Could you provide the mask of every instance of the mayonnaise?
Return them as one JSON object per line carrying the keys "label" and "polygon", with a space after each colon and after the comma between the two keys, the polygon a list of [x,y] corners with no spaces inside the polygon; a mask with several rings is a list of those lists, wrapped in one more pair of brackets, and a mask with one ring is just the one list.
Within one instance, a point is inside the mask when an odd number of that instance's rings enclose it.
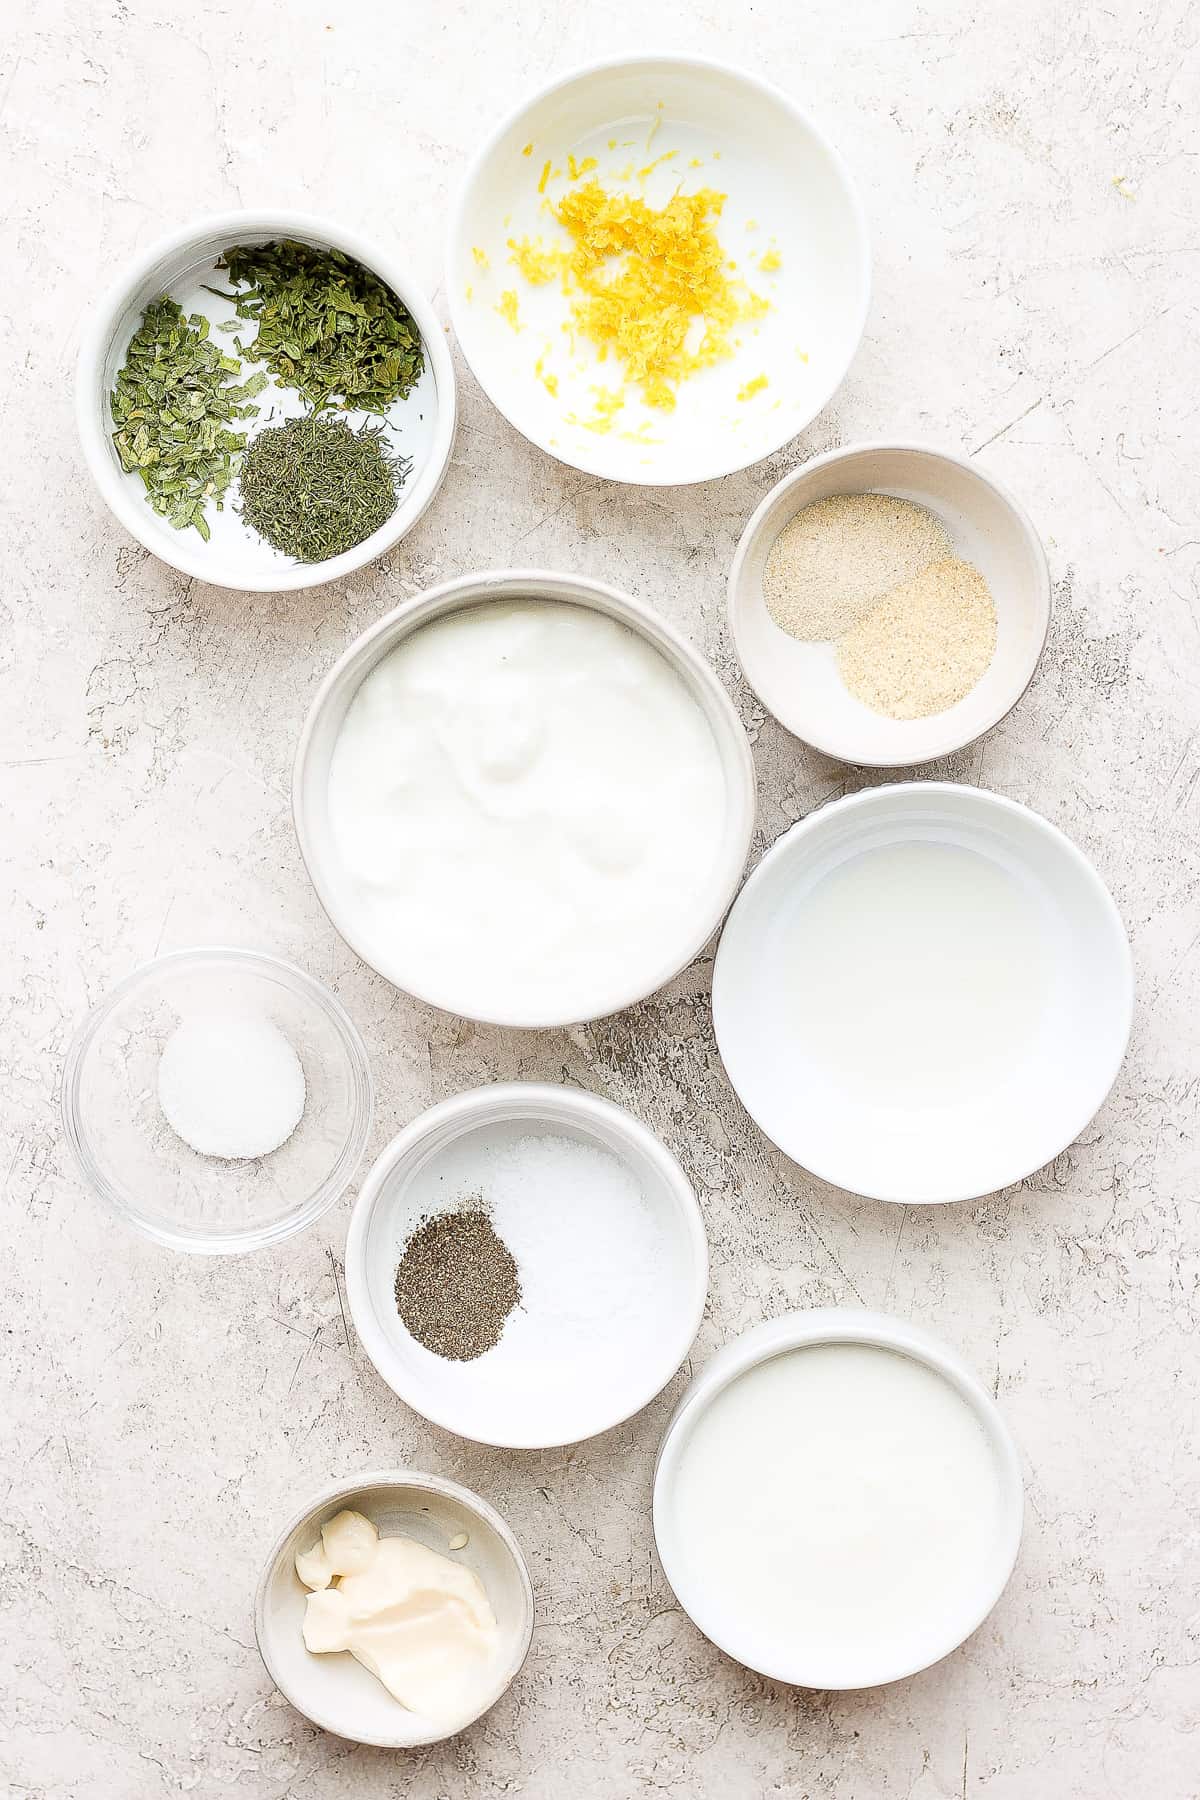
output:
{"label": "mayonnaise", "polygon": [[707,719],[680,675],[647,640],[592,608],[563,602],[523,600],[466,607],[421,627],[371,671],[351,702],[332,755],[328,790],[329,820],[339,857],[338,896],[358,943],[381,970],[456,1011],[518,1023],[599,1016],[623,996],[648,991],[666,976],[710,906],[709,886],[722,843],[727,801],[719,750]]}
{"label": "mayonnaise", "polygon": [[341,1511],[322,1529],[320,1541],[294,1558],[297,1575],[310,1591],[302,1630],[306,1647],[312,1653],[347,1651],[373,1673],[402,1705],[437,1724],[451,1724],[463,1718],[486,1679],[500,1639],[496,1619],[482,1584],[472,1571],[409,1537],[381,1537],[373,1524],[358,1512]]}

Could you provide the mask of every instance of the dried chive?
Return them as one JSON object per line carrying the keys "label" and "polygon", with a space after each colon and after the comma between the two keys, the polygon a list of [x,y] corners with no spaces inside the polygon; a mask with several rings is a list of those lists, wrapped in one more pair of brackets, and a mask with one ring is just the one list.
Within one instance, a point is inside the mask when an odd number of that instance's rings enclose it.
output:
{"label": "dried chive", "polygon": [[396,509],[398,489],[411,467],[411,461],[391,454],[383,445],[383,426],[352,430],[346,420],[314,413],[260,431],[251,441],[241,468],[240,489],[242,518],[277,549],[303,562],[318,562],[342,554],[362,542],[383,524]]}
{"label": "dried chive", "polygon": [[202,314],[185,317],[178,303],[164,295],[146,307],[110,397],[114,445],[125,471],[141,476],[149,505],[175,529],[194,527],[207,542],[211,534],[204,508],[210,498],[220,510],[246,441],[242,431],[230,429],[230,422],[255,416],[259,409],[250,402],[268,383],[261,372],[238,384],[239,359],[224,354],[209,339],[209,322]]}
{"label": "dried chive", "polygon": [[320,250],[290,239],[255,247],[231,247],[216,266],[226,270],[236,291],[209,290],[233,301],[239,318],[257,322],[257,334],[252,342],[237,345],[249,359],[264,363],[279,384],[299,390],[314,409],[329,406],[381,414],[409,393],[425,368],[419,330],[398,296],[367,269],[338,250]]}

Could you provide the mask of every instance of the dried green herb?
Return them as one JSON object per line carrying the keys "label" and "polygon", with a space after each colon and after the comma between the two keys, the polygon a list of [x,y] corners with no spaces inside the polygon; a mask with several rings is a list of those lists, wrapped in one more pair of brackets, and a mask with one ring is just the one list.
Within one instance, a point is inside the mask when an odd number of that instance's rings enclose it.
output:
{"label": "dried green herb", "polygon": [[114,444],[125,472],[140,474],[150,506],[175,529],[194,527],[207,542],[211,534],[204,508],[210,498],[220,510],[246,441],[242,432],[230,428],[230,422],[256,415],[259,409],[250,402],[268,383],[261,372],[238,384],[239,359],[224,354],[209,339],[209,321],[197,313],[186,319],[178,303],[164,295],[146,307],[110,397]]}
{"label": "dried green herb", "polygon": [[377,530],[395,511],[399,488],[411,468],[411,460],[391,454],[383,443],[383,427],[364,426],[355,432],[344,419],[314,412],[262,430],[250,441],[239,475],[243,519],[276,548],[303,562],[320,562],[351,549]]}
{"label": "dried green herb", "polygon": [[366,268],[337,250],[320,250],[290,239],[257,247],[228,248],[216,266],[227,270],[236,291],[208,290],[233,301],[239,318],[257,321],[257,334],[251,344],[233,340],[245,356],[264,363],[279,384],[299,390],[316,410],[328,405],[380,414],[409,393],[423,371],[424,357],[418,328],[398,296]]}

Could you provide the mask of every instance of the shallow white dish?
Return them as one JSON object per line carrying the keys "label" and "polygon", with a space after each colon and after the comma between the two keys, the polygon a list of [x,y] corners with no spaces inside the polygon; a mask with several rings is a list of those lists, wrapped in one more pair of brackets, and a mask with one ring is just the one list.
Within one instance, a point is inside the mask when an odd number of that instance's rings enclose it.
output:
{"label": "shallow white dish", "polygon": [[[382,1152],[364,1182],[353,1210],[345,1255],[347,1290],[356,1330],[378,1373],[404,1401],[438,1426],[479,1442],[513,1448],[540,1448],[575,1442],[613,1427],[643,1408],[675,1374],[691,1346],[702,1316],[707,1291],[708,1257],[703,1222],[693,1189],[677,1160],[645,1127],[621,1109],[580,1089],[512,1082],[480,1088],[438,1104],[415,1120]],[[395,1269],[407,1237],[430,1207],[443,1167],[452,1171],[471,1142],[505,1146],[525,1134],[566,1137],[607,1150],[634,1173],[665,1239],[653,1317],[644,1322],[649,1340],[636,1358],[628,1354],[617,1317],[610,1335],[581,1340],[573,1367],[544,1365],[514,1381],[493,1351],[473,1362],[452,1362],[431,1354],[408,1333],[398,1316],[393,1289]],[[447,1202],[459,1197],[448,1181]]]}
{"label": "shallow white dish", "polygon": [[[255,210],[206,217],[157,241],[125,267],[92,312],[80,347],[76,394],[77,423],[85,459],[99,491],[117,518],[147,549],[182,572],[207,583],[243,591],[270,592],[297,590],[341,578],[384,554],[416,524],[436,495],[448,468],[456,428],[456,393],[453,366],[444,333],[412,272],[380,245],[329,221],[302,212]],[[323,249],[337,248],[367,267],[403,301],[421,333],[425,370],[409,395],[392,406],[385,420],[388,445],[414,462],[389,521],[352,550],[317,564],[301,563],[285,556],[244,525],[236,509],[237,478],[227,492],[223,509],[207,508],[212,537],[206,543],[194,529],[176,530],[150,508],[138,475],[124,472],[112,442],[109,395],[146,306],[165,292],[178,301],[185,315],[200,311],[215,323],[233,316],[233,304],[203,291],[206,283],[228,288],[228,277],[214,268],[215,259],[229,246],[261,244],[288,237]],[[276,422],[307,410],[301,395],[271,384],[257,397],[258,418],[243,422],[250,437],[274,412]],[[351,412],[342,415],[356,428],[368,416]],[[242,341],[253,336],[253,321],[245,321]],[[214,341],[228,349],[227,335],[214,331]],[[245,358],[243,380],[257,368]]]}
{"label": "shallow white dish", "polygon": [[383,617],[350,646],[320,685],[302,730],[293,771],[293,813],[301,852],[317,894],[332,923],[352,949],[398,987],[455,1014],[510,1027],[551,1028],[580,1022],[581,1012],[566,998],[558,1011],[511,1008],[503,1017],[485,1009],[462,986],[453,993],[434,988],[425,977],[420,940],[412,935],[386,955],[363,928],[338,851],[329,815],[328,792],[330,763],[347,710],[364,679],[408,634],[457,609],[497,600],[534,599],[590,607],[630,628],[653,646],[679,676],[710,726],[724,773],[726,806],[723,820],[713,828],[720,845],[706,889],[679,919],[678,945],[671,958],[637,980],[613,987],[585,1012],[592,1019],[638,1003],[685,967],[709,940],[735,895],[749,850],[755,814],[755,781],[752,757],[744,729],[721,683],[700,655],[646,605],[600,582],[574,576],[519,570],[468,575],[426,591]]}
{"label": "shallow white dish", "polygon": [[[266,1560],[256,1593],[254,1615],[257,1644],[268,1673],[286,1699],[320,1728],[352,1740],[385,1748],[405,1748],[436,1742],[456,1734],[494,1705],[519,1673],[529,1650],[535,1614],[532,1588],[524,1555],[504,1520],[488,1503],[466,1488],[437,1476],[404,1469],[364,1474],[330,1484],[304,1506],[281,1532]],[[326,1523],[344,1509],[363,1513],[383,1535],[405,1535],[455,1559],[475,1573],[488,1593],[501,1635],[492,1679],[449,1731],[406,1709],[348,1652],[315,1655],[305,1648],[302,1633],[308,1592],[295,1571],[296,1552],[309,1549]],[[460,1550],[450,1551],[450,1541],[465,1533],[468,1541]]]}
{"label": "shallow white dish", "polygon": [[[1041,816],[999,795],[955,784],[914,782],[869,790],[827,805],[791,828],[762,859],[734,905],[718,948],[713,981],[714,1028],[726,1072],[744,1105],[767,1135],[793,1159],[832,1184],[872,1197],[917,1204],[978,1197],[1018,1181],[1057,1156],[1083,1130],[1107,1096],[1124,1056],[1131,1026],[1133,985],[1129,945],[1112,897],[1082,852]],[[867,868],[862,859],[913,846],[935,848],[971,874],[1012,892],[1034,934],[1025,965],[987,962],[993,919],[978,919],[979,959],[958,941],[965,981],[982,968],[1015,1043],[1006,1051],[1002,1039],[931,1045],[923,1054],[949,1068],[943,1085],[924,1080],[918,1046],[937,1015],[922,1016],[919,990],[910,1016],[888,1017],[889,992],[874,993],[857,1009],[846,991],[835,1057],[806,1014],[807,990],[792,975],[807,944],[795,936],[805,909],[830,881]],[[860,921],[863,945],[877,936],[907,990],[941,969],[939,941],[909,947],[888,939],[894,897],[880,880]],[[1030,1016],[1003,1013],[1006,980],[1014,989],[1034,981],[1036,1006]],[[899,1041],[890,1065],[866,1077],[878,1044]],[[986,1079],[974,1081],[974,1057],[995,1057]],[[950,917],[945,924],[969,937],[974,920]]]}
{"label": "shallow white dish", "polygon": [[[975,1376],[947,1346],[908,1322],[863,1310],[819,1309],[785,1315],[756,1326],[724,1347],[696,1375],[680,1401],[662,1441],[655,1472],[653,1516],[656,1547],[668,1581],[691,1620],[727,1654],[774,1679],[819,1690],[875,1686],[914,1674],[950,1653],[981,1624],[998,1600],[1013,1570],[1020,1543],[1024,1496],[1017,1452],[1003,1418]],[[929,1618],[920,1651],[901,1664],[882,1660],[873,1643],[863,1643],[860,1655],[828,1654],[812,1661],[790,1649],[765,1645],[751,1619],[733,1620],[717,1612],[705,1571],[689,1568],[674,1508],[679,1468],[696,1425],[716,1398],[747,1372],[788,1351],[830,1343],[879,1347],[908,1356],[939,1374],[975,1414],[994,1459],[998,1499],[998,1522],[990,1555],[980,1564],[977,1581],[951,1616]]]}
{"label": "shallow white dish", "polygon": [[[602,61],[573,72],[521,104],[485,141],[467,171],[450,223],[447,291],[454,329],[473,373],[499,410],[531,441],[569,465],[615,480],[662,485],[697,482],[724,476],[775,451],[811,422],[841,384],[863,333],[869,297],[869,255],[864,214],[847,169],[835,150],[790,98],[759,78],[702,58],[648,57]],[[543,209],[538,180],[546,163],[564,173],[547,181],[546,196],[556,199],[567,185],[568,157],[597,159],[596,179],[662,207],[680,185],[688,193],[711,186],[728,196],[716,228],[723,248],[753,291],[772,301],[769,313],[734,332],[741,344],[730,358],[696,373],[680,385],[674,411],[646,407],[631,385],[614,428],[601,434],[578,422],[596,417],[595,386],[621,386],[619,368],[611,358],[602,363],[582,340],[569,351],[562,328],[568,309],[557,280],[533,288],[510,263],[507,239],[569,240]],[[504,290],[517,293],[519,333],[495,308]],[[781,257],[778,271],[762,274],[756,264],[773,247]],[[764,373],[769,386],[743,402],[738,391]],[[547,392],[542,372],[558,378],[558,394]],[[636,174],[671,153],[641,182]]]}
{"label": "shallow white dish", "polygon": [[[990,730],[1014,707],[1029,686],[1045,644],[1050,619],[1051,585],[1045,554],[1034,525],[1016,498],[973,463],[947,452],[915,444],[854,445],[813,459],[772,487],[748,521],[738,545],[729,579],[728,612],[731,634],[747,680],[773,715],[799,738],[828,755],[862,766],[895,767],[916,764],[949,754]],[[838,673],[832,644],[799,642],[772,620],[763,598],[763,571],[773,544],[795,515],[813,503],[839,494],[884,493],[922,505],[942,522],[958,556],[978,567],[990,587],[997,614],[997,648],[991,665],[970,693],[947,711],[919,720],[893,720],[873,711],[848,691]]]}

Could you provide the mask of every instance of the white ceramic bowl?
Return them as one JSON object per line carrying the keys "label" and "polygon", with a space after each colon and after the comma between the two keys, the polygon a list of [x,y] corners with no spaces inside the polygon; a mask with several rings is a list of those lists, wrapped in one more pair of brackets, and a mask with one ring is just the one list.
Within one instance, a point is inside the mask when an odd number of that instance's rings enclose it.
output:
{"label": "white ceramic bowl", "polygon": [[[534,1620],[533,1592],[524,1556],[507,1524],[484,1499],[452,1481],[408,1469],[369,1473],[334,1482],[306,1504],[285,1527],[268,1555],[257,1589],[254,1612],[256,1640],[267,1671],[285,1698],[317,1726],[348,1739],[393,1750],[438,1742],[456,1734],[494,1705],[519,1673],[529,1650]],[[302,1634],[308,1591],[295,1572],[295,1553],[311,1548],[324,1525],[343,1509],[362,1512],[384,1536],[406,1535],[463,1564],[479,1577],[495,1612],[501,1640],[491,1680],[464,1708],[463,1716],[446,1729],[403,1707],[367,1669],[346,1652],[317,1655],[306,1650]],[[460,1550],[450,1551],[450,1541],[465,1533],[468,1541]]]}
{"label": "white ceramic bowl", "polygon": [[[823,753],[866,767],[899,767],[934,760],[968,744],[998,723],[1022,697],[1035,672],[1048,633],[1051,599],[1049,570],[1039,537],[1021,503],[971,461],[919,444],[859,444],[815,458],[784,478],[766,495],[743,530],[730,573],[728,603],[731,634],[747,680],[772,714],[791,732]],[[763,573],[772,545],[798,512],[824,498],[859,493],[886,493],[924,506],[942,522],[959,557],[976,565],[990,586],[997,614],[997,647],[992,663],[974,689],[953,707],[922,720],[893,720],[875,712],[849,692],[838,673],[832,644],[799,642],[770,618],[763,595]]]}
{"label": "white ceramic bowl", "polygon": [[[862,1310],[822,1309],[785,1315],[752,1328],[719,1351],[696,1376],[684,1394],[664,1436],[656,1467],[653,1510],[656,1545],[664,1572],[682,1607],[701,1631],[730,1656],[774,1679],[815,1689],[848,1689],[873,1686],[910,1676],[952,1652],[983,1622],[998,1600],[1012,1574],[1022,1534],[1023,1494],[1018,1456],[1004,1419],[975,1376],[948,1347],[909,1322]],[[892,1350],[926,1365],[947,1381],[977,1417],[994,1459],[999,1500],[997,1527],[990,1557],[979,1566],[978,1579],[951,1616],[931,1617],[924,1625],[922,1651],[903,1663],[882,1661],[874,1643],[864,1643],[852,1658],[834,1652],[813,1662],[794,1652],[765,1653],[751,1619],[733,1622],[717,1614],[711,1582],[687,1564],[674,1511],[677,1476],[694,1428],[716,1397],[749,1371],[787,1351],[824,1344],[855,1344]]]}
{"label": "white ceramic bowl", "polygon": [[[976,1197],[1012,1184],[1049,1162],[1078,1136],[1102,1104],[1121,1066],[1131,1027],[1133,986],[1129,945],[1113,900],[1091,864],[1065,836],[1039,815],[1000,795],[954,784],[915,782],[872,789],[826,805],[786,832],[760,862],[734,905],[718,948],[713,981],[714,1027],[726,1073],[750,1114],[783,1151],[821,1178],[867,1197],[932,1204]],[[876,941],[885,946],[882,987],[851,1000],[858,987],[853,956],[829,957],[822,1023],[798,970],[808,947],[797,921],[823,885],[869,868],[860,858],[929,846],[963,854],[944,864],[944,892],[967,897],[965,915],[938,916],[936,938],[909,945],[895,921],[901,899],[884,878],[856,890],[858,941],[866,954]],[[931,976],[951,958],[964,986],[976,1037],[944,1044],[937,1036]],[[910,1004],[899,1009],[887,971],[893,968]],[[1034,1003],[1028,1015],[1013,1001],[1032,983]],[[954,989],[942,1006],[957,1018]]]}
{"label": "white ceramic bowl", "polygon": [[[362,1038],[335,996],[309,975],[277,957],[241,949],[202,947],[172,952],[144,965],[122,980],[82,1023],[66,1057],[61,1088],[64,1132],[83,1179],[121,1218],[155,1242],[173,1250],[209,1254],[237,1254],[275,1244],[314,1222],[340,1198],[358,1170],[372,1125],[373,1083]],[[265,1021],[278,1029],[295,1050],[305,1074],[305,1106],[300,1121],[284,1143],[265,1157],[235,1160],[201,1155],[174,1134],[158,1103],[158,1070],[163,1048],[181,1021],[213,1014]]]}
{"label": "white ceramic bowl", "polygon": [[[345,1255],[347,1291],[358,1336],[380,1375],[405,1402],[438,1426],[479,1442],[518,1449],[551,1447],[585,1439],[623,1422],[647,1404],[673,1376],[688,1353],[703,1314],[708,1278],[708,1256],[702,1217],[691,1185],[675,1157],[635,1118],[603,1099],[570,1087],[514,1083],[476,1089],[434,1106],[402,1131],[380,1155],[361,1188],[353,1211]],[[525,1135],[563,1136],[610,1151],[635,1175],[666,1242],[654,1306],[635,1358],[621,1336],[621,1317],[614,1317],[611,1334],[581,1338],[571,1366],[546,1362],[516,1382],[490,1354],[471,1362],[452,1362],[431,1354],[412,1338],[399,1319],[393,1292],[394,1273],[406,1240],[430,1206],[429,1193],[472,1141],[499,1149]]]}
{"label": "white ceramic bowl", "polygon": [[[152,553],[199,581],[243,591],[271,592],[296,590],[339,579],[384,554],[416,524],[434,498],[446,474],[455,436],[456,402],[454,371],[444,332],[411,271],[379,244],[331,222],[298,211],[252,210],[207,217],[161,239],[132,259],[95,307],[84,332],[77,371],[77,423],[86,463],[100,492],[119,522]],[[228,286],[227,277],[213,270],[214,259],[233,244],[256,245],[287,237],[321,248],[338,248],[371,270],[404,302],[419,329],[425,354],[425,371],[407,398],[394,404],[386,418],[389,443],[414,461],[390,519],[354,549],[320,563],[306,564],[287,558],[243,524],[236,509],[236,477],[221,512],[208,508],[211,539],[206,544],[194,529],[176,530],[150,508],[138,475],[124,473],[113,445],[109,395],[146,305],[168,291],[188,314],[202,311],[215,322],[233,314],[230,304],[203,292],[203,283]],[[296,392],[268,387],[258,398],[259,418],[246,422],[251,436],[273,410],[276,418],[303,413],[306,404]],[[253,337],[254,324],[247,320],[241,337]],[[227,349],[226,336],[214,331],[214,340]],[[357,426],[362,414],[341,415]]]}
{"label": "white ceramic bowl", "polygon": [[[807,116],[782,92],[756,77],[703,58],[647,56],[598,62],[561,78],[519,106],[484,142],[468,170],[451,218],[447,291],[454,329],[473,374],[503,415],[532,442],[567,464],[618,481],[664,485],[713,480],[770,454],[813,421],[843,380],[863,333],[869,298],[869,255],[864,214],[844,162]],[[717,227],[722,246],[752,289],[772,302],[763,319],[735,330],[735,354],[680,383],[674,411],[646,407],[631,384],[611,430],[588,429],[597,416],[595,386],[620,387],[620,367],[562,332],[568,305],[557,279],[534,288],[511,266],[508,239],[570,240],[544,209],[538,183],[545,164],[564,172],[571,157],[597,159],[595,178],[661,208],[677,189],[715,188],[727,196]],[[519,333],[496,309],[506,289],[517,294]],[[777,273],[760,273],[756,264],[770,248],[781,258]],[[769,385],[743,401],[738,391],[762,374]],[[546,196],[557,199],[570,181],[551,173]],[[674,151],[641,182],[636,172]],[[548,372],[559,382],[553,395],[541,377]]]}
{"label": "white ceramic bowl", "polygon": [[383,617],[351,645],[323,681],[312,704],[300,738],[293,774],[293,812],[301,851],[313,885],[332,923],[352,949],[394,984],[425,1001],[455,1014],[510,1027],[551,1028],[580,1022],[580,1011],[567,1000],[555,1014],[513,1008],[503,1017],[489,1015],[465,986],[452,993],[431,987],[424,974],[421,943],[413,937],[385,956],[361,927],[336,848],[327,809],[329,769],[337,738],[353,697],[366,676],[407,636],[454,610],[496,600],[537,599],[590,607],[626,625],[653,646],[679,675],[710,725],[726,778],[726,812],[720,828],[720,851],[708,886],[680,921],[677,951],[648,976],[611,990],[586,1015],[593,1018],[616,1012],[645,998],[685,967],[703,948],[733,899],[745,867],[755,816],[755,777],[750,749],[743,727],[722,685],[701,656],[648,606],[598,581],[540,571],[503,571],[469,575],[428,590]]}

